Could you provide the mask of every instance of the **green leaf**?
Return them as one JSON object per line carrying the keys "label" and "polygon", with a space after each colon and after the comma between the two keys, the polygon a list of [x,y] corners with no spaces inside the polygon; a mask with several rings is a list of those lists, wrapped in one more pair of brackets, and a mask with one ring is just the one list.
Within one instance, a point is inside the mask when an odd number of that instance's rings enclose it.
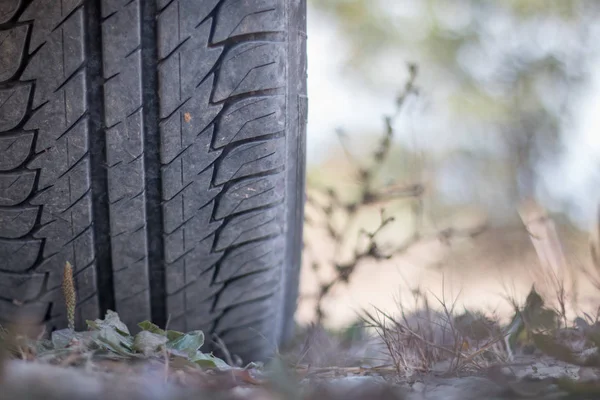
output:
{"label": "green leaf", "polygon": [[133,345],[133,342],[130,337],[126,339],[123,337],[122,333],[117,331],[117,329],[111,326],[106,326],[99,331],[95,342],[100,346],[115,353],[120,355],[134,357],[136,356],[132,349]]}
{"label": "green leaf", "polygon": [[184,333],[177,331],[171,330],[167,330],[166,333],[167,337],[169,341],[173,341],[185,335]]}
{"label": "green leaf", "polygon": [[147,330],[143,330],[136,335],[133,341],[133,350],[148,356],[152,355],[159,351],[162,346],[167,343],[167,338],[163,335],[151,332]]}
{"label": "green leaf", "polygon": [[158,326],[147,320],[144,321],[137,324],[142,330],[151,332],[152,333],[160,335],[166,336],[166,332],[158,327]]}
{"label": "green leaf", "polygon": [[226,362],[219,358],[215,357],[211,354],[205,354],[198,351],[195,355],[190,357],[190,360],[199,366],[205,368],[215,368],[221,370],[227,370],[232,369]]}
{"label": "green leaf", "polygon": [[174,350],[182,352],[186,354],[192,358],[204,343],[204,335],[202,331],[193,331],[178,337],[172,340],[167,343],[167,347]]}
{"label": "green leaf", "polygon": [[123,356],[134,357],[138,356],[133,351],[133,340],[126,325],[120,320],[117,313],[109,310],[106,314],[104,320],[100,319],[96,319],[95,321],[86,321],[90,329],[97,332],[96,336],[94,340],[96,344],[102,348]]}
{"label": "green leaf", "polygon": [[108,310],[105,316],[105,320],[99,319],[94,320],[96,321],[86,321],[89,328],[95,330],[100,330],[106,327],[110,327],[116,330],[120,334],[124,336],[130,336],[130,333],[127,327],[119,318],[118,313]]}

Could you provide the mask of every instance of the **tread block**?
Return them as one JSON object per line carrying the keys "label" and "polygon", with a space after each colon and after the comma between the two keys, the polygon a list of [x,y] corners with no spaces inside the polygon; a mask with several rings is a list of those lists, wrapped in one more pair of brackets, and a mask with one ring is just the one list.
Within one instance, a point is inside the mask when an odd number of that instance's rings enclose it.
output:
{"label": "tread block", "polygon": [[199,240],[207,237],[217,230],[222,222],[211,222],[211,218],[214,206],[214,200],[204,207],[199,210],[194,216],[170,234],[165,236],[165,259],[167,263],[172,263],[180,257],[187,253],[192,251],[196,246]]}
{"label": "tread block", "polygon": [[[62,88],[45,99],[46,103],[34,112],[25,125],[24,129],[33,130],[38,130],[35,149],[36,153],[44,152],[50,149],[56,145],[56,141],[83,116],[86,109],[85,101],[86,85],[85,78],[82,72],[78,72]],[[84,128],[87,136],[87,127]]]}
{"label": "tread block", "polygon": [[[87,228],[91,223],[89,215],[90,209],[84,208],[79,210],[81,214],[75,215],[72,209],[81,203],[88,202],[90,185],[89,168],[89,158],[84,158],[56,180],[55,184],[47,189],[36,194],[31,201],[31,204],[44,206],[41,223],[45,224],[52,221],[65,220],[61,214],[70,211],[71,218],[78,217],[67,222]],[[74,233],[69,228],[70,234]]]}
{"label": "tread block", "polygon": [[[143,280],[147,275],[147,264],[146,259],[147,247],[145,225],[142,226],[133,230],[126,230],[112,237],[113,263],[115,269],[114,273],[123,269],[134,268],[137,272],[138,280],[148,282]],[[115,214],[119,215],[123,218],[127,218],[125,211],[132,209],[137,205],[131,201],[131,208],[119,209],[115,210]],[[111,232],[121,228],[123,224],[113,223],[114,219],[111,220]],[[139,223],[138,217],[143,212],[137,211],[128,217]],[[141,206],[137,204],[138,209]]]}
{"label": "tread block", "polygon": [[[126,163],[120,163],[108,169],[109,194],[109,199],[111,205],[132,202],[136,199],[139,199],[138,205],[144,206],[144,165],[142,157],[139,157]],[[124,225],[130,225],[125,221],[114,221],[119,224]],[[115,234],[124,232],[122,228],[114,232]]]}
{"label": "tread block", "polygon": [[[88,193],[66,210],[62,211],[51,212],[48,208],[44,208],[42,214],[42,219],[52,219],[38,230],[34,235],[35,238],[46,238],[44,250],[44,256],[47,257],[52,255],[61,251],[62,247],[71,243],[78,238],[89,229],[92,223],[91,218],[91,195]],[[77,261],[81,261],[84,257],[80,256]],[[73,263],[76,260],[64,260]],[[87,260],[89,264],[92,260]],[[63,265],[60,270],[62,272]]]}
{"label": "tread block", "polygon": [[170,234],[185,222],[191,219],[199,209],[207,205],[221,190],[221,188],[210,188],[210,184],[214,168],[210,167],[198,175],[195,180],[191,182],[175,196],[163,203],[163,224],[165,233]]}
{"label": "tread block", "polygon": [[213,126],[208,126],[221,109],[221,106],[210,106],[208,103],[212,79],[209,79],[200,86],[198,92],[177,112],[172,115],[167,119],[161,122],[159,126],[161,138],[161,162],[166,165],[173,161],[176,158],[186,149],[195,144],[197,146],[196,151],[200,152],[196,158],[203,157],[201,156],[210,153],[210,161],[203,169],[212,162],[220,155],[220,151],[211,152],[210,146],[213,136]]}
{"label": "tread block", "polygon": [[86,265],[79,262],[76,263],[80,265],[77,267],[74,266],[74,281],[78,296],[80,302],[96,293],[95,286],[89,283],[96,282],[96,266],[94,262]]}
{"label": "tread block", "polygon": [[265,96],[263,97],[255,97],[244,99],[234,103],[223,112],[218,124],[218,134],[215,140],[215,148],[220,148],[226,145],[242,140],[255,138],[261,136],[279,133],[284,131],[285,127],[285,96]]}
{"label": "tread block", "polygon": [[266,237],[283,233],[284,219],[283,207],[279,206],[264,210],[254,211],[235,216],[229,219],[219,233],[216,246],[217,251],[224,250],[232,246],[241,244]]}
{"label": "tread block", "polygon": [[[203,83],[189,101],[184,104],[178,111],[160,123],[161,157],[161,163],[167,164],[174,160],[183,151],[194,143],[199,143],[203,148],[197,150],[206,153],[210,152],[210,145],[213,135],[213,126],[207,127],[221,110],[222,106],[213,106],[209,104],[210,92],[212,85],[212,77]],[[215,151],[212,155],[212,161],[222,153]]]}
{"label": "tread block", "polygon": [[[140,194],[135,196],[129,196],[120,199],[111,204],[110,209],[111,218],[110,219],[111,234],[113,243],[117,242],[122,235],[129,236],[134,235],[137,231],[141,231],[142,237],[145,232],[145,218],[146,214],[145,209],[144,192],[140,192]],[[144,248],[139,250],[146,250],[144,244]]]}
{"label": "tread block", "polygon": [[143,128],[142,110],[138,111],[126,119],[124,123],[119,124],[112,128],[106,130],[107,162],[108,167],[111,168],[120,163],[129,163],[134,161],[140,157],[143,153],[143,140],[142,136]]}
{"label": "tread block", "polygon": [[[209,129],[197,137],[195,142],[184,150],[176,159],[169,164],[162,167],[162,177],[164,182],[163,193],[163,199],[170,200],[177,194],[192,182],[202,182],[210,177],[203,171],[209,168],[220,155],[221,151],[213,152],[209,151],[210,145],[212,138],[212,129]],[[208,186],[204,181],[204,186]]]}
{"label": "tread block", "polygon": [[11,301],[0,299],[0,315],[5,316],[10,316],[12,321],[17,321],[21,320],[29,322],[43,322],[48,310],[51,304],[45,302],[37,302],[27,303],[23,305],[18,305]]}
{"label": "tread block", "polygon": [[21,0],[3,0],[0,4],[0,24],[4,24],[13,18],[18,10],[21,2]]}
{"label": "tread block", "polygon": [[286,52],[285,43],[273,42],[260,42],[256,41],[242,43],[232,47],[225,56],[220,67],[213,97],[214,102],[222,101],[232,96],[264,90],[281,88],[285,87],[286,70],[285,65]]}
{"label": "tread block", "polygon": [[[107,19],[120,10],[134,2],[130,0],[101,0],[101,14],[102,18]],[[125,20],[125,23],[129,23],[129,21]]]}
{"label": "tread block", "polygon": [[[171,263],[166,266],[166,273],[167,277],[166,282],[166,291],[168,295],[174,295],[191,282],[199,278],[200,275],[204,275],[207,271],[213,269],[214,265],[222,258],[221,254],[212,252],[212,245],[214,242],[214,235],[213,233],[196,244],[194,248],[182,257]],[[176,315],[180,314],[175,311],[171,311]]]}
{"label": "tread block", "polygon": [[60,6],[56,6],[56,0],[33,0],[22,14],[18,21],[25,21],[34,20],[34,26],[30,41],[30,54],[43,43],[50,39],[47,37],[55,30],[58,25],[82,3],[82,0],[61,0]]}
{"label": "tread block", "polygon": [[186,330],[195,329],[203,330],[208,336],[212,330],[213,321],[218,318],[219,313],[213,311],[212,306],[214,302],[214,298],[223,287],[223,285],[210,285],[211,277],[215,270],[212,267],[194,281],[190,281],[186,287],[180,291],[167,297],[167,305],[169,309],[174,317],[175,325]]}
{"label": "tread block", "polygon": [[[225,311],[215,327],[215,331],[218,332],[230,331],[229,335],[234,337],[239,335],[239,331],[247,329],[248,325],[254,325],[257,323],[274,314],[274,298],[266,298],[248,303],[243,303],[235,306]],[[231,327],[238,327],[241,326],[246,327],[231,330]]]}
{"label": "tread block", "polygon": [[[4,31],[0,31],[0,54],[3,54],[0,58],[0,83],[10,79],[15,75],[21,64],[24,55],[25,47],[25,40],[27,35],[28,27],[27,25],[23,25]],[[2,5],[0,5],[0,19],[1,21],[3,16],[2,9]]]}
{"label": "tread block", "polygon": [[16,135],[4,136],[0,137],[0,171],[7,171],[18,167],[23,164],[28,157],[30,153],[31,146],[33,142],[34,134],[32,133],[20,133]]}
{"label": "tread block", "polygon": [[284,176],[282,173],[272,176],[246,179],[235,183],[226,189],[220,199],[215,215],[215,219],[221,219],[236,213],[250,210],[279,202],[283,200],[285,195],[285,183]]}
{"label": "tread block", "polygon": [[31,90],[31,85],[27,84],[0,90],[0,131],[6,131],[14,128],[24,119],[27,108],[27,104]]}
{"label": "tread block", "polygon": [[141,72],[141,55],[140,51],[135,51],[125,61],[120,72],[105,83],[104,88],[105,120],[106,127],[112,127],[124,120],[130,115],[134,113],[141,107],[142,101]]}
{"label": "tread block", "polygon": [[28,275],[3,272],[0,272],[0,297],[12,299],[18,303],[22,303],[33,300],[41,294],[45,278],[44,274],[26,274]]}
{"label": "tread block", "polygon": [[236,248],[224,256],[222,261],[219,265],[218,272],[215,279],[216,283],[223,283],[229,280],[260,271],[271,268],[276,268],[282,265],[284,258],[285,243],[282,237],[268,239],[243,245]]}
{"label": "tread block", "polygon": [[[208,108],[208,102],[213,80],[212,76],[205,79],[222,52],[221,48],[207,48],[206,44],[210,30],[209,21],[200,27],[202,31],[200,35],[194,36],[188,40],[173,54],[168,58],[160,63],[158,69],[160,98],[160,118],[166,118],[171,114],[186,100],[193,97],[198,97],[197,101],[204,102],[204,108]],[[195,113],[199,119],[204,113]]]}
{"label": "tread block", "polygon": [[30,194],[33,189],[36,175],[36,171],[27,171],[29,172],[6,173],[0,173],[0,206],[13,206],[23,202]]}
{"label": "tread block", "polygon": [[282,273],[280,269],[275,268],[273,269],[268,269],[259,273],[247,275],[235,280],[230,281],[220,294],[215,307],[218,311],[239,304],[250,302],[273,294],[278,291]]}
{"label": "tread block", "polygon": [[[145,260],[139,260],[137,264],[132,264],[126,268],[121,269],[114,272],[115,292],[116,299],[120,304],[122,301],[133,300],[134,303],[144,299],[145,302],[149,302],[149,295],[147,281],[140,278],[140,269],[146,269]],[[136,312],[147,308],[147,304],[139,303],[139,307]],[[139,300],[134,300],[135,297]]]}
{"label": "tread block", "polygon": [[24,207],[22,208],[16,208],[0,209],[0,237],[5,238],[18,238],[24,236],[30,232],[34,227],[38,212],[38,207]]}
{"label": "tread block", "polygon": [[82,119],[65,134],[54,141],[54,145],[36,156],[27,167],[41,170],[38,185],[38,190],[43,189],[55,184],[57,179],[65,174],[76,165],[81,162],[88,153],[88,125],[86,120]]}
{"label": "tread block", "polygon": [[0,259],[3,260],[0,270],[10,272],[21,273],[25,272],[34,265],[40,251],[42,240],[4,240],[0,239]]}
{"label": "tread block", "polygon": [[[110,17],[102,23],[103,55],[103,70],[104,78],[107,79],[118,73],[121,73],[124,66],[128,63],[127,58],[141,44],[140,19],[140,11],[139,0],[120,2],[127,3],[122,5],[109,3],[117,3],[119,2],[102,0],[102,11],[104,17],[114,12],[115,14]],[[107,14],[104,9],[108,9]]]}
{"label": "tread block", "polygon": [[[36,82],[33,104],[34,108],[38,107],[74,74],[84,61],[83,32],[83,12],[81,8],[68,18],[59,28],[49,32],[45,43],[36,54],[32,57],[21,76],[21,80],[35,80]],[[38,19],[34,24],[30,50],[34,45],[34,37],[41,22],[51,19],[47,17]],[[53,8],[62,8],[53,6]]]}
{"label": "tread block", "polygon": [[95,293],[77,304],[76,313],[75,324],[80,330],[88,328],[86,321],[91,319],[95,319],[100,318],[98,297],[96,293]]}
{"label": "tread block", "polygon": [[285,0],[255,0],[251,1],[225,0],[219,11],[217,21],[215,25],[215,32],[212,41],[217,43],[236,36],[254,33],[271,32],[283,31],[285,27]]}
{"label": "tread block", "polygon": [[214,267],[201,275],[197,275],[194,280],[191,280],[189,285],[184,289],[186,302],[188,305],[188,309],[193,310],[197,309],[202,303],[210,303],[211,307],[215,295],[222,289],[222,285],[217,284],[215,285],[211,285],[211,279],[214,269]]}
{"label": "tread block", "polygon": [[[212,21],[207,21],[200,25],[220,0],[204,0],[200,2],[196,0],[175,0],[168,5],[165,9],[161,11],[157,19],[158,42],[157,43],[159,59],[164,59],[171,53],[185,40],[192,37],[194,41],[199,41],[196,45],[187,48],[187,51],[195,51],[199,50],[201,54],[207,50],[208,40]],[[206,30],[208,26],[208,33]]]}
{"label": "tread block", "polygon": [[221,159],[216,173],[215,184],[219,185],[231,180],[253,175],[284,167],[285,159],[285,138],[278,138],[276,139],[252,142],[243,144],[236,147],[230,151]]}
{"label": "tread block", "polygon": [[[197,329],[206,332],[207,342],[208,343],[210,339],[210,335],[213,331],[214,322],[218,317],[218,313],[212,311],[212,299],[201,302],[193,302],[193,300],[188,300],[187,303],[192,312],[185,313],[186,325],[189,329]],[[196,293],[196,291],[200,289],[198,287],[195,292],[192,288],[192,293]],[[213,286],[212,288],[218,289],[218,286]]]}
{"label": "tread block", "polygon": [[[74,268],[74,272],[78,286],[78,291],[89,293],[95,291],[95,279],[92,279],[95,275],[93,252],[93,234],[92,229],[88,228],[70,240],[64,243],[64,237],[53,240],[50,244],[54,246],[53,250],[59,249],[53,253],[44,250],[44,259],[40,265],[35,268],[35,272],[44,272],[48,273],[48,290],[52,290],[61,287],[65,263],[70,262]],[[56,232],[65,236],[63,226],[54,226],[51,231]],[[86,270],[85,274],[78,276],[79,270]],[[84,285],[89,285],[89,288],[84,288]],[[62,299],[62,295],[60,295],[58,299]],[[81,294],[80,299],[85,298]]]}

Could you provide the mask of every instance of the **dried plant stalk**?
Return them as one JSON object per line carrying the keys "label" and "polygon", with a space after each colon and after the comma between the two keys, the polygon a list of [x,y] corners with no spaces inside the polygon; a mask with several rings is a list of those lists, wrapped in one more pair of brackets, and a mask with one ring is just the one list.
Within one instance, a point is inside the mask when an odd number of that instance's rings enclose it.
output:
{"label": "dried plant stalk", "polygon": [[67,312],[68,322],[68,328],[74,331],[75,327],[75,318],[76,296],[76,292],[74,283],[73,272],[73,268],[71,264],[67,261],[65,265],[62,285],[63,295],[65,300]]}

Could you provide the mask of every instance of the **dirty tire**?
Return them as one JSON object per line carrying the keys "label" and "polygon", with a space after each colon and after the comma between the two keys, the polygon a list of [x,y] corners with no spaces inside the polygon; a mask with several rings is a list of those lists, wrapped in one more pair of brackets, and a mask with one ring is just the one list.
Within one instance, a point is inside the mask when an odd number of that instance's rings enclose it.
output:
{"label": "dirty tire", "polygon": [[20,319],[33,323],[44,322],[50,330],[66,327],[66,311],[60,290],[64,265],[68,261],[74,265],[77,294],[76,327],[83,329],[86,319],[94,319],[113,308],[131,328],[145,318],[177,330],[201,329],[223,338],[230,351],[246,359],[267,357],[291,332],[297,294],[302,229],[306,115],[305,0],[5,0],[0,3],[0,324]]}

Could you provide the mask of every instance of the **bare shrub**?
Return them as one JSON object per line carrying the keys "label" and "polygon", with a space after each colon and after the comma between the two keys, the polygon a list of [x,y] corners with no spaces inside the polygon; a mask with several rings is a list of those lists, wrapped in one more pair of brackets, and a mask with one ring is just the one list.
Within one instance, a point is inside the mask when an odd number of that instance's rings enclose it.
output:
{"label": "bare shrub", "polygon": [[[383,261],[408,251],[420,242],[435,239],[447,244],[454,237],[473,237],[481,232],[484,227],[460,230],[452,227],[424,234],[423,225],[423,196],[425,192],[425,185],[421,182],[406,183],[396,182],[382,186],[377,184],[379,172],[388,160],[395,133],[394,125],[410,96],[416,96],[419,92],[416,82],[418,69],[415,65],[409,64],[409,77],[403,89],[396,98],[396,108],[393,115],[384,117],[385,129],[367,165],[361,164],[352,154],[346,145],[343,134],[339,136],[345,152],[354,167],[354,178],[360,185],[357,198],[349,202],[342,200],[340,194],[331,187],[308,186],[307,191],[307,211],[304,223],[309,227],[322,230],[334,245],[331,256],[324,259],[315,255],[310,242],[305,240],[304,249],[304,257],[309,260],[314,271],[333,270],[333,275],[319,282],[319,288],[314,297],[317,324],[321,324],[326,317],[323,305],[324,301],[336,286],[348,283],[356,269],[367,260]],[[409,236],[400,244],[383,249],[378,239],[382,231],[395,220],[395,216],[386,214],[385,208],[393,202],[401,199],[406,200],[412,214],[413,225]],[[378,226],[370,231],[360,228],[358,234],[358,239],[349,257],[344,257],[342,249],[354,239],[355,231],[349,229],[356,225],[360,212],[373,207],[380,208],[380,220]]]}

